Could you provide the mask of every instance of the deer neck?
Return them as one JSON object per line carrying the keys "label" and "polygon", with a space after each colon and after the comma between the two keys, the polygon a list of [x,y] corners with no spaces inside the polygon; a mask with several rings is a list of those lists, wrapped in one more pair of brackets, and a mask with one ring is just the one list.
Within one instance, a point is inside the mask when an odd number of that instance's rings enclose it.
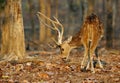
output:
{"label": "deer neck", "polygon": [[78,32],[78,33],[73,36],[71,41],[68,43],[71,47],[76,48],[82,45],[81,39],[82,35],[81,36],[81,31]]}

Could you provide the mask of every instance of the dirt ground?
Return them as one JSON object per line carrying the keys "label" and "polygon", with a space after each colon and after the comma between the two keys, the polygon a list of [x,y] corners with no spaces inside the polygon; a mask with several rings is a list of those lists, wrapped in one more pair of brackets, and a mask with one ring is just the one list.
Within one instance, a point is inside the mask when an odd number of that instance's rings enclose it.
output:
{"label": "dirt ground", "polygon": [[108,53],[105,55],[101,57],[102,61],[106,62],[106,65],[104,65],[104,69],[101,69],[96,65],[95,69],[96,73],[92,74],[89,70],[85,72],[81,72],[80,70],[80,66],[83,56],[83,51],[74,50],[70,55],[69,57],[69,61],[67,62],[65,62],[58,57],[61,55],[55,54],[47,54],[43,52],[44,53],[39,54],[29,55],[34,58],[36,58],[35,59],[22,62],[11,61],[9,62],[0,62],[0,83],[120,83],[120,54],[112,53]]}

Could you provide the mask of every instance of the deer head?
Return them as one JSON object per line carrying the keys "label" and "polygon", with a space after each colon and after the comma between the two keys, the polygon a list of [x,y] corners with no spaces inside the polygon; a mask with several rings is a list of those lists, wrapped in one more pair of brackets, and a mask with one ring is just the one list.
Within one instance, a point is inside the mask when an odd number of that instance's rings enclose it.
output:
{"label": "deer head", "polygon": [[[60,23],[58,19],[54,17],[54,20],[52,20],[40,12],[38,12],[37,15],[39,19],[39,21],[45,25],[45,26],[50,28],[55,31],[57,31],[58,34],[57,39],[58,40],[53,39],[54,43],[55,41],[56,47],[59,47],[61,52],[60,52],[63,58],[65,58],[69,55],[70,51],[72,48],[69,44],[69,43],[72,39],[72,37],[69,37],[67,40],[63,41],[64,28],[62,24]],[[52,25],[52,26],[49,25],[42,20],[42,17],[46,19],[47,20],[49,20]]]}
{"label": "deer head", "polygon": [[68,59],[68,57],[70,53],[70,51],[74,48],[76,47],[70,45],[69,43],[71,42],[72,38],[72,36],[70,37],[61,44],[59,45],[61,52],[62,58]]}

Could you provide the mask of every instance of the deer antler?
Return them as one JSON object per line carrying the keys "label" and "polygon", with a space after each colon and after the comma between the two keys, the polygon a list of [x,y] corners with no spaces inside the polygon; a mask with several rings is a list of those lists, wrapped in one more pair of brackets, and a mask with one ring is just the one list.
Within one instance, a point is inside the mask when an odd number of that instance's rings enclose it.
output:
{"label": "deer antler", "polygon": [[[54,17],[55,20],[52,20],[40,12],[38,12],[37,15],[39,19],[40,22],[41,20],[41,24],[42,23],[48,27],[56,31],[57,31],[58,35],[58,40],[56,41],[54,40],[57,45],[63,44],[62,43],[62,39],[64,31],[64,27],[63,26],[59,21],[58,19]],[[53,27],[47,24],[43,21],[41,17],[43,17],[48,20],[50,21],[53,26]],[[61,30],[60,30],[55,26],[58,25],[61,27]]]}

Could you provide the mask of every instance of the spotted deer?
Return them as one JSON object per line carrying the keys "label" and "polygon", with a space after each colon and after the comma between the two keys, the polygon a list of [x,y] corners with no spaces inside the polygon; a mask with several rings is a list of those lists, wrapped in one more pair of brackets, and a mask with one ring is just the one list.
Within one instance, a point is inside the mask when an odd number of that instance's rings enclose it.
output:
{"label": "spotted deer", "polygon": [[[39,12],[38,14],[39,20],[47,26],[54,30],[56,30],[58,33],[58,39],[59,40],[55,41],[58,47],[59,46],[61,50],[61,56],[64,58],[68,59],[70,52],[73,48],[76,48],[81,46],[82,44],[84,47],[84,55],[83,59],[81,63],[81,70],[87,70],[89,67],[90,66],[92,74],[93,73],[95,73],[93,62],[93,55],[97,46],[98,42],[99,42],[103,35],[104,30],[103,29],[103,25],[99,18],[98,17],[98,16],[92,13],[92,14],[86,17],[83,23],[82,27],[81,27],[79,32],[73,36],[69,37],[67,40],[63,41],[62,40],[64,29],[63,25],[55,18],[55,20],[52,20],[41,13]],[[43,22],[43,20],[39,17],[43,17],[50,21],[52,23],[53,27],[50,26]],[[104,68],[103,67],[100,60],[98,56],[97,57],[100,68]],[[60,29],[59,31],[59,28],[56,26],[60,26],[61,31]]]}

